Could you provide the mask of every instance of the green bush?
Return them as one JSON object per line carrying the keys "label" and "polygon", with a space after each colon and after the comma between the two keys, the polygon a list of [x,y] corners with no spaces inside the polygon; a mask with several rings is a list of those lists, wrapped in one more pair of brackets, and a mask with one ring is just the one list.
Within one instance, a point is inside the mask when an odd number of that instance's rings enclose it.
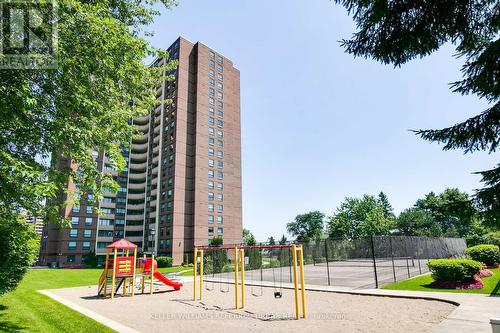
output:
{"label": "green bush", "polygon": [[307,265],[313,264],[314,263],[313,256],[310,254],[306,256],[305,263]]}
{"label": "green bush", "polygon": [[483,263],[489,266],[495,265],[499,263],[500,255],[500,250],[497,245],[487,244],[480,244],[475,246],[470,247],[465,250],[466,255],[472,259]]}
{"label": "green bush", "polygon": [[315,263],[324,263],[326,262],[326,258],[324,257],[318,257],[316,258],[315,259]]}
{"label": "green bush", "polygon": [[474,275],[480,272],[482,265],[480,262],[468,259],[437,259],[435,260],[430,260],[428,264],[430,271],[432,272],[432,276],[434,280],[439,281],[460,282],[472,280]]}
{"label": "green bush", "polygon": [[270,258],[269,263],[269,267],[271,268],[275,268],[280,267],[280,261],[278,259],[274,258]]}
{"label": "green bush", "polygon": [[157,262],[158,266],[158,268],[161,268],[172,267],[172,258],[168,256],[159,256],[155,258]]}
{"label": "green bush", "polygon": [[13,213],[0,214],[0,295],[15,289],[23,277],[30,265],[33,264],[39,249],[39,244],[40,238],[35,232],[33,227],[26,224],[22,217]]}

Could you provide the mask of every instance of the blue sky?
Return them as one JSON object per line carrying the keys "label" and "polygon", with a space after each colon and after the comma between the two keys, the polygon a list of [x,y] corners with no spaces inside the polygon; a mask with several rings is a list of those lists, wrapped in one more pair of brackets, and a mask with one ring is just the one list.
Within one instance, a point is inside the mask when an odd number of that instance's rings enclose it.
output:
{"label": "blue sky", "polygon": [[449,45],[428,57],[415,60],[399,69],[346,54],[338,41],[351,35],[356,28],[344,8],[325,0],[304,1],[262,0],[214,0],[210,1],[180,0],[180,5],[171,11],[165,11],[150,29],[156,33],[152,40],[154,46],[167,48],[180,34],[192,42],[200,41],[220,52],[232,60],[241,73],[242,151],[243,183],[243,224],[261,241],[272,235],[277,237],[285,232],[285,225],[300,213],[317,209],[330,216],[345,197],[386,192],[396,212],[413,205],[416,200],[431,191],[439,192],[448,187],[457,187],[470,193],[480,186],[480,177],[471,173],[493,167],[497,161],[494,156],[483,153],[463,155],[461,151],[443,152],[438,144],[422,141],[408,130],[446,127],[485,110],[486,103],[473,96],[466,97],[450,92],[448,84],[461,78],[459,70],[464,60],[453,58],[453,48]]}

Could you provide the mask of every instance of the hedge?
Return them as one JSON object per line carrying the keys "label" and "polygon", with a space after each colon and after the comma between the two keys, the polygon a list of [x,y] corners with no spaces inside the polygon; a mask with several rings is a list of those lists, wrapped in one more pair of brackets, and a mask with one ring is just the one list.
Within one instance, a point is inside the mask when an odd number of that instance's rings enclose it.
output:
{"label": "hedge", "polygon": [[157,262],[158,268],[172,267],[172,262],[173,264],[172,258],[168,256],[159,256],[155,258]]}
{"label": "hedge", "polygon": [[474,275],[480,272],[482,267],[481,263],[477,261],[468,259],[437,259],[435,260],[430,260],[428,264],[429,268],[432,273],[433,279],[437,281],[462,282],[472,280]]}
{"label": "hedge", "polygon": [[474,246],[470,247],[465,250],[466,255],[472,259],[483,263],[489,266],[497,265],[500,261],[500,250],[497,245],[487,244],[481,244]]}

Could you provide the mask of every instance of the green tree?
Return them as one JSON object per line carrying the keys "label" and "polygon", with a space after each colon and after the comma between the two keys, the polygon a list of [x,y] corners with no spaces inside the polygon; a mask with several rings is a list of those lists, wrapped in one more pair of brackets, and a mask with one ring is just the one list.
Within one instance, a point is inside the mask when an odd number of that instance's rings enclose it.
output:
{"label": "green tree", "polygon": [[288,242],[287,237],[283,234],[279,241],[279,245],[286,245]]}
{"label": "green tree", "polygon": [[268,244],[271,245],[275,245],[276,243],[275,238],[274,240],[273,236],[270,236],[268,240]]}
{"label": "green tree", "polygon": [[447,189],[438,195],[432,192],[426,195],[425,198],[417,200],[415,207],[431,214],[439,225],[444,234],[448,236],[458,236],[463,237],[467,235],[472,231],[473,225],[477,220],[477,211],[473,204],[466,193],[455,188],[453,189]]}
{"label": "green tree", "polygon": [[91,267],[96,267],[98,262],[96,254],[92,249],[86,256],[84,260],[83,261],[84,264]]}
{"label": "green tree", "polygon": [[295,217],[294,221],[287,224],[287,232],[296,238],[297,242],[306,242],[314,240],[320,240],[323,234],[324,225],[324,221],[325,215],[318,211],[313,211],[304,214],[300,214]]}
{"label": "green tree", "polygon": [[374,196],[369,195],[365,195],[361,198],[346,198],[344,202],[337,209],[335,214],[329,219],[328,226],[328,230],[330,238],[336,238],[353,239],[367,237],[373,235],[387,235],[391,231],[395,224],[394,220],[385,216],[384,206],[382,206]]}
{"label": "green tree", "polygon": [[[450,0],[425,2],[414,0],[379,1],[373,0],[360,1],[356,0],[334,0],[352,13],[358,30],[350,40],[344,40],[343,45],[347,52],[355,56],[370,57],[385,64],[400,66],[415,58],[426,56],[439,49],[441,45],[451,42],[455,45],[457,54],[466,60],[462,68],[463,79],[452,84],[453,91],[464,95],[474,94],[490,103],[487,109],[475,116],[455,125],[439,130],[420,130],[415,132],[424,139],[444,144],[444,150],[463,149],[466,154],[478,151],[496,152],[500,143],[500,80],[498,66],[498,56],[500,47],[498,2],[493,0],[468,0],[460,1]],[[500,163],[493,169],[480,172],[485,187],[476,191],[475,199],[485,218],[485,222],[498,228],[500,224]]]}
{"label": "green tree", "polygon": [[[162,67],[149,67],[143,62],[147,57],[160,55],[141,35],[145,33],[144,29],[158,13],[158,2],[171,6],[170,0],[135,1],[121,0],[83,1],[70,0],[58,2],[59,25],[57,69],[17,70],[0,70],[0,222],[3,228],[16,227],[17,213],[23,211],[36,217],[45,212],[45,221],[64,224],[60,212],[71,202],[60,202],[70,179],[80,186],[82,192],[92,193],[96,201],[100,199],[102,187],[108,187],[117,190],[117,185],[111,174],[103,174],[97,166],[92,155],[92,150],[105,151],[109,165],[120,171],[126,166],[120,150],[128,145],[136,130],[129,122],[130,118],[146,114],[156,103],[153,87],[157,85],[164,72],[166,79],[172,79],[171,71],[177,67],[175,61],[168,62]],[[78,167],[65,167],[66,163],[59,162],[70,162]],[[20,257],[19,263],[29,262]],[[11,258],[9,253],[1,254]]]}
{"label": "green tree", "polygon": [[384,192],[380,192],[377,198],[377,201],[380,206],[382,206],[384,212],[384,216],[387,218],[391,218],[391,219],[395,218],[395,214],[394,214],[392,205],[391,205],[387,196]]}
{"label": "green tree", "polygon": [[243,232],[243,244],[246,245],[251,246],[256,245],[256,240],[254,236],[250,230],[244,228],[242,234]]}
{"label": "green tree", "polygon": [[412,207],[404,210],[405,211],[401,212],[396,221],[397,230],[400,234],[408,236],[423,236],[438,237],[442,236],[442,232],[440,224],[437,222],[432,214],[424,210],[417,208]]}
{"label": "green tree", "polygon": [[209,246],[211,246],[215,247],[223,245],[223,238],[218,236],[209,240]]}
{"label": "green tree", "polygon": [[38,252],[40,239],[38,234],[36,234],[32,226],[27,225],[20,215],[13,213],[11,217],[0,220],[0,251],[2,254],[0,257],[0,295],[15,289],[19,282],[23,277],[26,272],[28,267],[33,264]]}

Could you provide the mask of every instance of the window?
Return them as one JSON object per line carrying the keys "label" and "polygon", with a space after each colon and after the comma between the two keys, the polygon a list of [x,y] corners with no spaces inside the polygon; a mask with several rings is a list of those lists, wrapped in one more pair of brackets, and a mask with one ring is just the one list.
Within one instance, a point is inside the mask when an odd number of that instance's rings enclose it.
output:
{"label": "window", "polygon": [[217,103],[218,109],[223,109],[223,102],[222,101],[218,101]]}
{"label": "window", "polygon": [[[217,98],[220,100],[224,99],[223,98],[223,93],[219,92],[217,92]],[[212,87],[211,89],[213,89]]]}
{"label": "window", "polygon": [[213,201],[214,199],[214,193],[213,192],[209,192],[208,195],[208,199],[209,201]]}
{"label": "window", "polygon": [[209,90],[209,92],[210,96],[214,96],[215,95],[215,91],[214,88],[210,87]]}
{"label": "window", "polygon": [[[218,80],[223,81],[223,74],[219,73],[217,74]],[[213,77],[213,72],[212,75]]]}
{"label": "window", "polygon": [[93,210],[93,207],[91,206],[87,206],[86,209],[86,213],[88,214],[92,214]]}
{"label": "window", "polygon": [[217,142],[217,146],[220,148],[224,147],[223,146],[223,141],[222,140],[218,140]]}
{"label": "window", "polygon": [[80,206],[78,205],[74,205],[72,209],[72,211],[76,213],[80,212]]}
{"label": "window", "polygon": [[102,202],[105,203],[113,203],[113,198],[107,197],[103,197]]}
{"label": "window", "polygon": [[213,156],[214,154],[214,149],[212,148],[208,148],[208,150],[209,156]]}
{"label": "window", "polygon": [[93,150],[92,153],[92,155],[94,158],[98,158],[99,154],[97,151]]}
{"label": "window", "polygon": [[75,263],[75,255],[68,255],[66,259],[68,260],[66,260],[68,264],[72,264]]}
{"label": "window", "polygon": [[123,208],[117,208],[116,211],[117,214],[125,214],[125,209]]}
{"label": "window", "polygon": [[68,249],[71,250],[76,250],[77,245],[76,242],[77,241],[69,241],[68,244]]}
{"label": "window", "polygon": [[217,161],[217,167],[220,169],[224,168],[223,167],[223,162],[221,161]]}
{"label": "window", "polygon": [[215,138],[209,137],[209,141],[208,139],[209,145],[214,145],[215,140],[213,139]]}
{"label": "window", "polygon": [[223,213],[223,205],[219,205],[221,204],[217,205],[217,212],[221,213],[222,211]]}
{"label": "window", "polygon": [[208,227],[208,234],[209,236],[213,236],[214,234],[214,228],[212,227]]}
{"label": "window", "polygon": [[213,167],[214,165],[214,160],[213,159],[209,159],[208,161],[209,167]]}
{"label": "window", "polygon": [[82,245],[82,249],[85,250],[89,250],[90,248],[90,241],[83,241]]}
{"label": "window", "polygon": [[71,219],[71,223],[74,225],[78,225],[79,223],[79,217],[72,217]]}
{"label": "window", "polygon": [[224,136],[223,131],[219,130],[217,132],[218,137],[222,138]]}
{"label": "window", "polygon": [[127,189],[123,187],[119,187],[118,192],[121,193],[126,193],[127,191]]}
{"label": "window", "polygon": [[73,238],[78,237],[78,230],[76,229],[70,229],[69,232],[69,236]]}
{"label": "window", "polygon": [[210,115],[214,115],[214,108],[213,107],[209,107],[209,113]]}
{"label": "window", "polygon": [[[109,208],[102,208],[102,212],[105,214],[113,214],[113,209]],[[117,213],[118,211],[118,210],[121,208],[117,209]]]}
{"label": "window", "polygon": [[222,236],[223,234],[223,228],[222,227],[218,227],[217,230],[218,236]]}
{"label": "window", "polygon": [[218,149],[217,156],[219,158],[223,158],[223,152],[219,150]]}
{"label": "window", "polygon": [[218,117],[223,118],[223,112],[222,111],[218,111],[217,114]]}
{"label": "window", "polygon": [[126,201],[126,199],[124,198],[118,197],[116,200],[117,203],[125,203]]}
{"label": "window", "polygon": [[209,117],[209,123],[210,125],[214,125],[215,121],[215,119],[211,117]]}
{"label": "window", "polygon": [[109,226],[113,224],[112,221],[113,220],[107,219],[100,219],[99,221],[99,225],[102,226]]}
{"label": "window", "polygon": [[217,83],[217,88],[221,90],[223,89],[223,84],[220,82]]}
{"label": "window", "polygon": [[208,170],[208,174],[209,178],[214,178],[214,170]]}
{"label": "window", "polygon": [[90,229],[85,229],[84,232],[84,237],[86,238],[90,238],[92,235],[92,230]]}
{"label": "window", "polygon": [[223,172],[219,171],[217,173],[217,179],[222,180],[223,178]]}
{"label": "window", "polygon": [[93,221],[92,218],[85,218],[85,225],[92,225]]}
{"label": "window", "polygon": [[215,84],[215,80],[213,78],[209,78],[209,82],[210,86],[214,86]]}
{"label": "window", "polygon": [[213,77],[215,75],[215,71],[212,69],[209,70],[209,75]]}
{"label": "window", "polygon": [[223,127],[223,121],[221,120],[217,120],[217,123],[218,127]]}
{"label": "window", "polygon": [[214,189],[214,182],[213,181],[209,181],[208,184],[208,188],[210,189]]}
{"label": "window", "polygon": [[209,61],[209,66],[213,68],[214,66],[215,68],[215,62],[212,60]]}
{"label": "window", "polygon": [[210,105],[214,105],[215,101],[214,98],[210,97],[209,99],[209,103]]}
{"label": "window", "polygon": [[223,72],[223,66],[222,65],[218,65],[217,68],[217,69],[219,72]]}
{"label": "window", "polygon": [[223,59],[222,56],[218,55],[217,58],[217,60],[218,64],[222,64],[223,63]]}
{"label": "window", "polygon": [[115,225],[123,225],[125,224],[125,220],[121,219],[116,219],[115,221]]}
{"label": "window", "polygon": [[209,133],[210,135],[214,135],[215,131],[213,127],[209,127]]}
{"label": "window", "polygon": [[209,55],[210,53],[210,58],[213,59],[215,58],[215,53],[211,51],[210,51]]}
{"label": "window", "polygon": [[212,204],[208,204],[208,211],[210,212],[214,212],[214,205]]}
{"label": "window", "polygon": [[171,198],[173,193],[173,192],[170,188],[167,192],[167,198]]}
{"label": "window", "polygon": [[223,184],[219,182],[217,184],[217,189],[220,191],[224,190],[223,189]]}
{"label": "window", "polygon": [[218,224],[222,224],[223,222],[223,217],[221,216],[217,216],[217,222]]}
{"label": "window", "polygon": [[219,201],[223,201],[223,195],[222,194],[218,194],[217,196],[217,200]]}

